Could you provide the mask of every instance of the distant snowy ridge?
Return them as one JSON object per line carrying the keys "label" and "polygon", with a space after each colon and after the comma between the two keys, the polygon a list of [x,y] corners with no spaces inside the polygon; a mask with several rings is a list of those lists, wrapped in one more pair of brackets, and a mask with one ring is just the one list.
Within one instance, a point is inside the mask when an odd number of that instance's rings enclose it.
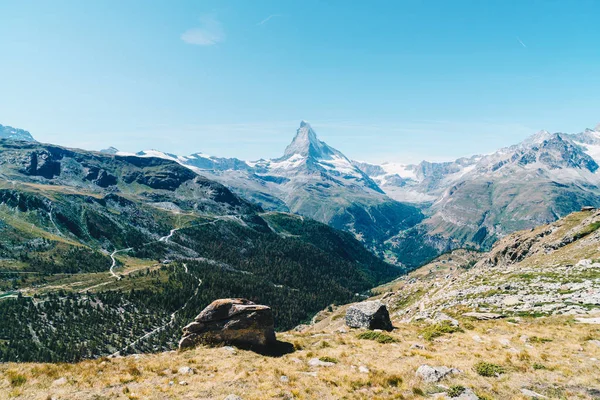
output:
{"label": "distant snowy ridge", "polygon": [[20,140],[21,141],[35,142],[36,141],[31,134],[27,131],[9,126],[0,125],[0,139]]}

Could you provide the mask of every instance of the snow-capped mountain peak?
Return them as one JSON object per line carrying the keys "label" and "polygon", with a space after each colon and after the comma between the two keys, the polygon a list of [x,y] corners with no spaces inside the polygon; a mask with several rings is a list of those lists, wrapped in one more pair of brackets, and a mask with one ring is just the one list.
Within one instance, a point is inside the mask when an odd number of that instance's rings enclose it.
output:
{"label": "snow-capped mountain peak", "polygon": [[305,157],[310,157],[316,159],[330,159],[334,154],[339,153],[323,142],[319,140],[316,134],[308,122],[303,120],[300,125],[292,142],[286,148],[284,154],[283,159],[287,159],[297,155]]}
{"label": "snow-capped mountain peak", "polygon": [[33,142],[37,141],[33,137],[29,132],[22,129],[14,128],[10,126],[6,126],[0,125],[0,139],[7,139]]}
{"label": "snow-capped mountain peak", "polygon": [[540,130],[540,131],[532,135],[527,138],[521,143],[521,147],[529,147],[535,145],[539,145],[546,141],[550,140],[554,138],[559,134],[555,133],[551,133],[546,130]]}

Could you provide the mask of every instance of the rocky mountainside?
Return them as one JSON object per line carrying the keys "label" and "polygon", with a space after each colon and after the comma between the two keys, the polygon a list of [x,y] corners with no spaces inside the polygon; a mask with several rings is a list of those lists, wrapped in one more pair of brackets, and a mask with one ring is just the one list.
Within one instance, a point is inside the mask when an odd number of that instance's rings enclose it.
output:
{"label": "rocky mountainside", "polygon": [[[598,172],[600,131],[589,129],[582,133],[574,135],[541,131],[521,143],[484,156],[475,156],[445,163],[426,163],[403,166],[355,164],[366,171],[390,197],[424,203],[427,218],[417,226],[391,239],[390,243],[418,248],[422,255],[439,253],[460,247],[488,249],[499,239],[517,230],[530,228],[553,221],[587,205],[600,206],[600,176]],[[415,239],[414,246],[409,245]]]}
{"label": "rocky mountainside", "polygon": [[29,132],[22,129],[14,128],[10,126],[4,126],[0,124],[0,139],[6,139],[23,141],[34,142],[35,140]]}
{"label": "rocky mountainside", "polygon": [[0,140],[0,318],[6,323],[0,324],[0,360],[69,361],[118,353],[165,350],[175,347],[181,328],[196,310],[221,297],[243,297],[272,305],[278,329],[289,328],[309,318],[329,303],[350,301],[376,285],[398,275],[400,270],[378,259],[349,234],[310,219],[277,212],[263,212],[262,208],[239,197],[224,186],[172,161],[159,158],[114,155],[76,150],[24,141]]}
{"label": "rocky mountainside", "polygon": [[[458,250],[441,256],[432,263],[377,289],[378,295],[373,300],[339,306],[332,304],[317,315],[312,323],[287,332],[277,332],[274,347],[283,349],[275,357],[246,350],[248,346],[233,347],[240,340],[273,343],[270,307],[250,303],[245,300],[217,300],[195,317],[184,332],[182,343],[185,349],[190,339],[224,340],[226,345],[210,346],[202,345],[186,351],[134,355],[69,364],[0,363],[0,393],[19,399],[37,398],[39,393],[53,397],[90,399],[118,397],[161,399],[197,398],[235,400],[256,400],[268,398],[301,399],[461,399],[466,400],[597,399],[600,395],[597,370],[600,357],[600,262],[600,210],[588,210],[572,214],[551,224],[512,234],[499,241],[489,253]],[[386,326],[370,326],[378,317]]]}
{"label": "rocky mountainside", "polygon": [[445,255],[405,277],[376,289],[382,293],[387,293],[386,301],[398,317],[408,321],[429,318],[441,312],[467,312],[492,313],[505,316],[532,316],[575,315],[580,317],[597,312],[600,307],[600,210],[595,209],[573,213],[550,224],[511,234],[498,241],[488,253],[477,253],[460,250]]}
{"label": "rocky mountainside", "polygon": [[423,218],[418,208],[396,201],[388,197],[371,178],[339,151],[320,141],[310,125],[303,120],[290,145],[286,148],[283,156],[277,159],[249,162],[233,159],[213,157],[200,153],[184,156],[162,153],[154,150],[135,153],[141,157],[159,157],[172,160],[223,184],[239,195],[256,203],[269,210],[286,211],[308,217],[353,234],[370,249],[391,260],[398,261],[410,266],[416,266],[415,261],[399,246],[387,246],[384,242],[416,224]]}
{"label": "rocky mountainside", "polygon": [[287,211],[307,216],[352,233],[369,248],[388,260],[414,268],[444,252],[463,247],[488,250],[495,241],[516,230],[529,228],[555,220],[586,205],[600,206],[600,178],[597,172],[600,159],[600,131],[591,129],[575,135],[542,131],[517,144],[488,155],[478,155],[449,162],[435,163],[424,161],[416,165],[386,164],[380,165],[351,161],[337,150],[320,141],[308,123],[302,122],[293,141],[286,149],[282,158],[252,162],[207,156],[201,153],[183,157],[150,150],[136,154],[143,157],[161,157],[176,161],[227,186],[236,193],[271,210]]}

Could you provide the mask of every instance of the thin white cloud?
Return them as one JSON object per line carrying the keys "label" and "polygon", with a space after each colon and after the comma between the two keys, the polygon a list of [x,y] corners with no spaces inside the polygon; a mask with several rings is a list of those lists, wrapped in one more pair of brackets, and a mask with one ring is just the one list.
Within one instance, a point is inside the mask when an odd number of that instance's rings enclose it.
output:
{"label": "thin white cloud", "polygon": [[266,23],[273,18],[280,17],[282,17],[282,15],[278,14],[271,14],[273,15],[269,15],[269,16],[258,23],[256,24],[258,25],[262,25]]}
{"label": "thin white cloud", "polygon": [[221,24],[214,15],[202,15],[200,19],[201,26],[189,29],[181,35],[181,40],[189,44],[203,46],[211,46],[224,41],[226,36]]}
{"label": "thin white cloud", "polygon": [[527,48],[527,47],[523,41],[518,37],[517,38],[518,42],[525,48]]}

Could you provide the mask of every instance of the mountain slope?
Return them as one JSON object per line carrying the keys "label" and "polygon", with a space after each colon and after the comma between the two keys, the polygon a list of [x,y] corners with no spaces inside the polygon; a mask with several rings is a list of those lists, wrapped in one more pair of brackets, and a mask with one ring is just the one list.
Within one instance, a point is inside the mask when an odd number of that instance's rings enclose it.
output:
{"label": "mountain slope", "polygon": [[357,164],[371,175],[387,193],[397,198],[408,197],[425,202],[425,211],[428,216],[421,224],[390,239],[389,244],[401,245],[416,248],[415,255],[423,260],[454,248],[467,247],[489,249],[495,241],[516,230],[531,228],[560,218],[587,205],[600,206],[600,178],[595,147],[600,141],[600,131],[587,130],[581,134],[570,135],[541,131],[517,145],[502,149],[490,155],[459,159],[453,162],[432,164],[424,162],[415,166],[382,166]]}
{"label": "mountain slope", "polygon": [[29,132],[22,129],[14,128],[10,126],[4,126],[0,124],[0,139],[6,139],[23,141],[34,142],[35,140]]}
{"label": "mountain slope", "polygon": [[143,352],[170,349],[176,344],[182,326],[207,304],[218,297],[245,297],[272,304],[279,329],[286,329],[306,320],[328,304],[349,301],[374,286],[399,274],[400,270],[379,260],[350,235],[309,219],[278,213],[263,213],[261,208],[242,199],[220,184],[205,178],[175,162],[159,158],[111,155],[33,143],[0,140],[0,315],[5,323],[0,328],[0,360],[70,361],[116,353]]}
{"label": "mountain slope", "polygon": [[[38,364],[14,363],[0,364],[0,375],[5,374],[8,379],[0,380],[0,393],[23,399],[36,398],[39,393],[62,398],[137,397],[172,399],[197,397],[222,399],[237,396],[252,400],[268,398],[370,399],[469,398],[506,400],[539,398],[598,399],[599,322],[600,264],[592,260],[600,256],[600,211],[594,210],[572,214],[552,224],[513,234],[502,240],[487,254],[458,250],[440,257],[434,262],[377,289],[381,293],[375,298],[387,304],[395,330],[387,332],[352,329],[345,325],[345,313],[350,305],[331,305],[319,313],[314,324],[287,332],[278,332],[278,339],[294,346],[294,351],[279,357],[268,357],[240,349],[202,346],[188,351],[121,357],[70,364]],[[292,226],[284,232],[282,224],[271,221],[281,234],[296,233]],[[434,368],[440,372],[435,374],[420,373]]]}
{"label": "mountain slope", "polygon": [[492,312],[507,316],[585,315],[598,312],[600,308],[600,248],[600,211],[594,209],[570,214],[550,224],[511,234],[498,241],[488,253],[466,253],[462,249],[448,254],[408,275],[374,290],[381,293],[390,292],[386,298],[389,305],[398,315],[407,320],[417,320],[430,317],[437,312],[463,313],[467,311]]}
{"label": "mountain slope", "polygon": [[280,158],[253,162],[213,157],[198,152],[187,157],[153,151],[137,152],[140,157],[160,157],[178,162],[225,185],[242,197],[254,201],[269,210],[288,211],[320,221],[335,228],[351,232],[369,248],[390,260],[403,262],[410,266],[414,265],[411,258],[399,246],[383,252],[383,243],[400,232],[417,224],[423,217],[418,208],[390,199],[371,178],[339,151],[320,141],[311,126],[303,120],[293,140]]}

